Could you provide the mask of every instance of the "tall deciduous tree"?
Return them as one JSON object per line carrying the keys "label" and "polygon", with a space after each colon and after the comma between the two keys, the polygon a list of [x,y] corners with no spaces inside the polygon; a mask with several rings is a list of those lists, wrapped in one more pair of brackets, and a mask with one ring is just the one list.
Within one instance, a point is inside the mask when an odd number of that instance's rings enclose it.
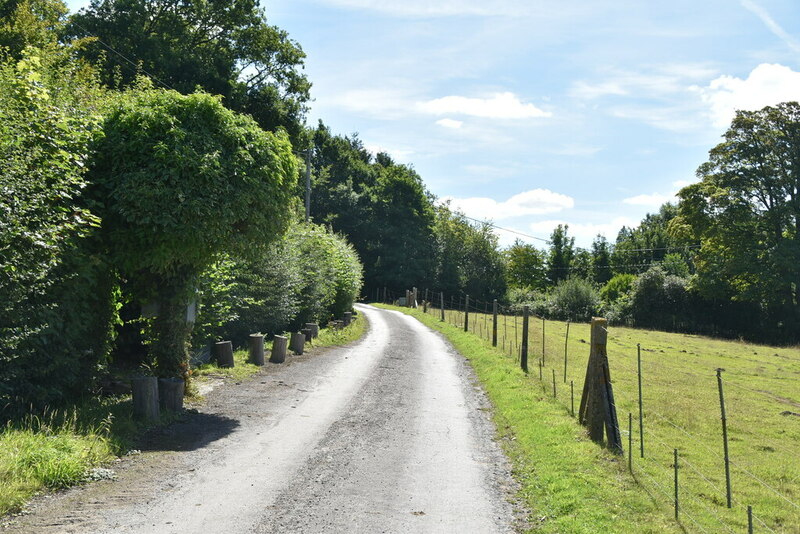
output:
{"label": "tall deciduous tree", "polygon": [[302,70],[305,55],[299,45],[290,39],[285,31],[268,24],[263,9],[259,8],[257,0],[93,0],[88,7],[72,17],[66,33],[70,37],[98,38],[87,43],[82,52],[85,57],[99,65],[104,83],[110,86],[129,86],[143,70],[169,86],[183,93],[189,93],[200,87],[209,93],[223,95],[227,107],[253,116],[262,128],[270,130],[282,125],[295,141],[302,135],[302,123],[309,95],[310,84]]}
{"label": "tall deciduous tree", "polygon": [[739,111],[724,136],[724,141],[711,150],[709,160],[698,169],[697,174],[701,181],[680,190],[680,218],[672,224],[673,233],[699,238],[703,244],[696,261],[698,276],[696,287],[709,298],[725,298],[760,303],[770,312],[772,326],[788,335],[797,327],[800,302],[800,105],[796,102],[789,102],[755,111]]}
{"label": "tall deciduous tree", "polygon": [[506,274],[508,286],[513,288],[543,290],[547,282],[545,269],[546,257],[545,252],[530,244],[525,243],[518,239],[505,251],[506,265]]}
{"label": "tall deciduous tree", "polygon": [[287,229],[296,185],[297,166],[286,133],[274,134],[262,131],[253,120],[224,108],[217,98],[202,93],[184,96],[174,91],[146,90],[128,93],[106,114],[102,138],[96,145],[89,176],[93,184],[88,195],[102,221],[102,230],[111,259],[121,274],[133,283],[140,299],[151,299],[159,303],[159,312],[153,323],[152,350],[161,376],[186,374],[187,304],[196,277],[222,252],[246,254],[265,246]]}

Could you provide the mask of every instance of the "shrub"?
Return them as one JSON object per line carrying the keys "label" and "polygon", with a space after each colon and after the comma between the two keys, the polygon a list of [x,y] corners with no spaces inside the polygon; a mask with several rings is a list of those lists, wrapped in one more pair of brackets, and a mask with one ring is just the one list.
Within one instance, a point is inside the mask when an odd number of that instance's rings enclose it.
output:
{"label": "shrub", "polygon": [[584,321],[589,320],[598,312],[600,304],[599,294],[591,282],[580,278],[571,278],[561,281],[553,290],[550,299],[550,305],[551,315],[557,319],[575,321]]}
{"label": "shrub", "polygon": [[632,274],[616,274],[606,283],[600,291],[600,296],[604,304],[609,305],[615,302],[620,298],[629,294],[637,277]]}

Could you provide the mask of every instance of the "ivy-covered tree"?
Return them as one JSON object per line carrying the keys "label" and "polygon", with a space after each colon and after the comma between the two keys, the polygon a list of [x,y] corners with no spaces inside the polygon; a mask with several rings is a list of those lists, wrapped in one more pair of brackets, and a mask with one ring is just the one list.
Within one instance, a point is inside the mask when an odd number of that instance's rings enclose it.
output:
{"label": "ivy-covered tree", "polygon": [[152,325],[151,349],[160,376],[186,376],[186,343],[189,332],[185,311],[198,276],[223,252],[246,255],[266,246],[286,231],[295,198],[297,164],[287,136],[283,133],[274,134],[261,130],[253,120],[224,108],[219,99],[203,93],[184,96],[174,91],[136,90],[122,96],[109,110],[103,123],[103,137],[95,145],[90,167],[91,188],[87,191],[95,212],[101,217],[104,242],[112,262],[140,300],[158,303],[158,311]]}

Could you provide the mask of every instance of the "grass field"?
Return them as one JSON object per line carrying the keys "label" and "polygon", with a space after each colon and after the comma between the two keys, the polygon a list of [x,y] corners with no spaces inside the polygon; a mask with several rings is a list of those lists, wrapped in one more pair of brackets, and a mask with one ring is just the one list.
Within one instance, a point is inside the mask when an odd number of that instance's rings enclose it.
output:
{"label": "grass field", "polygon": [[[661,518],[673,518],[674,484],[673,449],[679,449],[679,515],[681,527],[690,532],[747,532],[747,506],[752,506],[755,532],[800,532],[800,415],[800,350],[796,348],[779,348],[704,337],[625,328],[609,327],[608,353],[617,410],[626,456],[606,465],[608,476],[619,477],[622,470],[659,509]],[[529,373],[524,386],[534,389],[566,418],[571,419],[571,381],[574,385],[575,411],[579,406],[589,352],[589,324],[571,324],[566,338],[567,323],[531,317],[529,335]],[[490,350],[498,368],[517,367],[522,329],[522,318],[502,315],[498,319],[498,349],[491,348],[491,315],[471,311],[468,350]],[[715,369],[721,368],[727,415],[733,508],[727,509],[719,392]],[[640,434],[638,428],[638,395],[637,344],[641,344],[643,395],[644,458],[640,457]],[[628,414],[633,414],[633,475],[627,474]],[[444,332],[449,336],[463,329],[463,313],[446,310],[446,320],[457,327]],[[439,309],[431,308],[426,318],[433,326],[441,326]],[[540,408],[522,408],[533,422]],[[539,382],[539,363],[544,353],[544,364]],[[648,507],[639,509],[645,518],[651,514]],[[576,477],[575,473],[563,472],[565,478]],[[611,506],[615,499],[607,498],[604,505]],[[552,391],[555,372],[555,399]],[[574,430],[583,433],[573,421]],[[626,531],[613,526],[611,531]]]}

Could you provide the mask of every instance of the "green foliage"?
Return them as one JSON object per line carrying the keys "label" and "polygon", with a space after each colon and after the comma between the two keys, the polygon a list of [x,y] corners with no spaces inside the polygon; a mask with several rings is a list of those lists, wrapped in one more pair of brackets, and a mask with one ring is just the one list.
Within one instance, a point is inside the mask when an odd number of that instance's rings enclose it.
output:
{"label": "green foliage", "polygon": [[741,111],[737,113],[722,142],[710,151],[709,161],[699,167],[697,174],[701,181],[681,190],[680,216],[671,227],[675,235],[688,235],[703,242],[696,259],[697,279],[692,285],[704,298],[729,300],[751,303],[764,310],[753,324],[773,337],[788,340],[798,340],[797,327],[800,322],[800,193],[797,186],[800,163],[800,103],[788,102],[756,111]]}
{"label": "green foliage", "polygon": [[589,280],[578,278],[570,278],[560,282],[553,290],[550,296],[550,316],[557,319],[573,321],[587,321],[597,314],[600,307],[600,298],[596,289]]}
{"label": "green foliage", "polygon": [[186,372],[186,341],[189,333],[185,309],[199,275],[223,252],[253,258],[288,227],[297,169],[286,134],[271,134],[260,129],[253,120],[225,109],[217,98],[201,93],[184,96],[176,92],[146,89],[132,91],[117,99],[105,116],[102,138],[95,143],[90,169],[92,184],[89,194],[96,212],[101,216],[104,242],[112,263],[132,285],[137,301],[156,301],[160,310],[152,324],[150,347],[161,376],[172,376]]}
{"label": "green foliage", "polygon": [[96,234],[98,219],[85,208],[80,197],[86,184],[84,169],[90,144],[99,124],[96,104],[101,95],[94,88],[91,73],[65,60],[62,52],[27,50],[20,61],[5,58],[0,61],[0,196],[0,366],[0,406],[3,410],[36,408],[61,401],[88,389],[106,357],[116,308],[113,278],[102,256],[97,253]]}
{"label": "green foliage", "polygon": [[639,273],[645,271],[652,263],[660,263],[670,254],[679,256],[688,266],[691,262],[691,251],[685,247],[698,243],[687,235],[681,236],[672,232],[670,228],[678,214],[678,208],[674,204],[665,203],[656,214],[647,214],[638,227],[634,228],[623,227],[619,232],[611,259],[615,273]]}
{"label": "green foliage", "polygon": [[570,275],[570,271],[575,254],[574,245],[574,237],[568,237],[568,225],[563,225],[559,224],[551,235],[550,239],[551,245],[549,253],[547,268],[548,272],[548,279],[551,284],[557,284],[559,281],[567,279]]}
{"label": "green foliage", "polygon": [[[93,0],[89,6],[71,18],[66,35],[72,37],[98,38],[88,42],[82,52],[82,56],[100,67],[103,83],[113,87],[133,85],[140,70],[127,62],[126,58],[133,58],[140,63],[140,68],[162,82],[184,93],[194,92],[198,86],[209,93],[223,95],[227,107],[252,116],[262,128],[272,131],[279,126],[286,128],[295,142],[299,140],[311,85],[302,71],[305,55],[299,45],[290,39],[285,31],[267,23],[264,12],[256,0],[234,0],[226,2],[199,0],[188,2],[181,0]],[[119,53],[107,53],[106,44]]]}
{"label": "green foliage", "polygon": [[1,0],[0,5],[0,48],[4,48],[14,59],[22,59],[24,51],[27,47],[46,48],[50,49],[55,47],[58,39],[58,32],[64,25],[68,10],[66,4],[60,0]]}
{"label": "green foliage", "polygon": [[545,266],[546,256],[543,251],[530,244],[526,244],[517,239],[512,246],[505,250],[506,277],[508,288],[529,288],[539,290],[544,289],[546,282]]}
{"label": "green foliage", "polygon": [[609,304],[614,302],[630,293],[631,290],[636,279],[636,275],[623,273],[614,275],[600,290],[600,296],[603,302]]}
{"label": "green foliage", "polygon": [[592,244],[591,257],[591,269],[594,282],[601,285],[606,284],[612,278],[614,274],[611,268],[611,248],[605,236],[597,235]]}

